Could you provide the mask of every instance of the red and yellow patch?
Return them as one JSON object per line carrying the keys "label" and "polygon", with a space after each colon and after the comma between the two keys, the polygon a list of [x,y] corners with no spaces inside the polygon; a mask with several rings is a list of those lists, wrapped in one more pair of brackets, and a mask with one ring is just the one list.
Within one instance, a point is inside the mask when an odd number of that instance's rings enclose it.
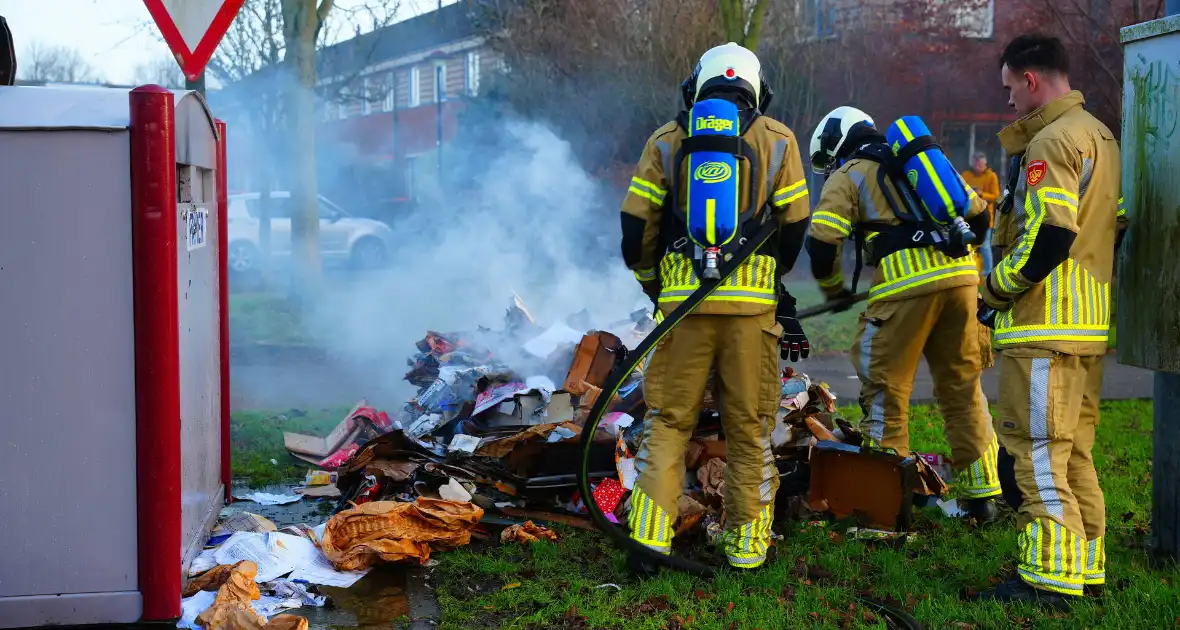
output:
{"label": "red and yellow patch", "polygon": [[1026,171],[1026,180],[1029,187],[1035,186],[1043,180],[1047,172],[1047,166],[1045,161],[1041,160],[1034,160],[1028,164]]}

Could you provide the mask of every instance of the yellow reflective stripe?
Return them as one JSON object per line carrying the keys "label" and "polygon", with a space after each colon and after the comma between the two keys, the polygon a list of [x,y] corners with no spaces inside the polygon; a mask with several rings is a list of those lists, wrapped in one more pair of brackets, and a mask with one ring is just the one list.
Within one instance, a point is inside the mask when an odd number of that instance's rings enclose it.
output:
{"label": "yellow reflective stripe", "polygon": [[1107,342],[1109,326],[1097,325],[1059,325],[1001,326],[997,320],[997,327],[993,335],[993,339],[996,345],[1009,345],[1023,342],[1050,341]]}
{"label": "yellow reflective stripe", "polygon": [[655,268],[636,270],[633,273],[636,279],[642,282],[648,282],[656,279],[657,275]]}
{"label": "yellow reflective stripe", "polygon": [[812,214],[812,224],[816,223],[830,227],[845,236],[850,236],[852,225],[848,220],[830,211],[820,211]]}
{"label": "yellow reflective stripe", "polygon": [[806,184],[806,179],[801,179],[794,183],[779,189],[774,192],[774,196],[778,196],[786,194],[794,194],[798,192],[800,188],[805,188]]}
{"label": "yellow reflective stripe", "polygon": [[634,186],[630,186],[628,191],[641,197],[649,200],[657,204],[662,204],[662,198],[659,198],[647,191]]}
{"label": "yellow reflective stripe", "polygon": [[1056,521],[1044,518],[1039,518],[1028,523],[1018,536],[1018,544],[1021,550],[1018,571],[1023,580],[1037,587],[1065,594],[1080,594],[1083,589],[1084,579],[1082,573],[1086,550],[1082,539]]}
{"label": "yellow reflective stripe", "polygon": [[967,467],[956,472],[955,484],[965,496],[972,498],[985,498],[1000,495],[1001,491],[998,476],[998,443],[994,432],[992,438],[981,458],[972,463]]}
{"label": "yellow reflective stripe", "polygon": [[841,270],[837,270],[835,274],[828,278],[824,279],[818,279],[818,284],[824,288],[830,288],[840,286],[843,284],[843,276]]}
{"label": "yellow reflective stripe", "polygon": [[1053,204],[1065,207],[1075,214],[1078,212],[1077,204],[1078,202],[1077,196],[1061,188],[1045,188],[1036,190],[1036,194],[1040,197],[1042,204]]}
{"label": "yellow reflective stripe", "polygon": [[[942,181],[937,175],[933,166],[925,152],[921,152],[916,155],[920,160],[930,179],[937,191],[945,207],[952,213],[954,212],[954,206],[948,192],[943,185]],[[899,129],[907,142],[914,141],[914,136],[902,119],[898,119],[897,122]]]}
{"label": "yellow reflective stripe", "polygon": [[1124,199],[1121,195],[1118,200],[1118,205],[1117,216],[1121,217],[1125,216],[1126,212],[1126,208],[1124,203]]}
{"label": "yellow reflective stripe", "polygon": [[666,195],[667,191],[661,188],[653,183],[637,177],[632,177],[632,183],[642,188],[645,188],[649,190],[659,197],[663,197]]}
{"label": "yellow reflective stripe", "polygon": [[908,248],[890,254],[878,265],[884,276],[883,281],[870,289],[869,303],[915,287],[921,286],[944,279],[978,273],[974,260],[969,257],[954,259],[929,248]]}

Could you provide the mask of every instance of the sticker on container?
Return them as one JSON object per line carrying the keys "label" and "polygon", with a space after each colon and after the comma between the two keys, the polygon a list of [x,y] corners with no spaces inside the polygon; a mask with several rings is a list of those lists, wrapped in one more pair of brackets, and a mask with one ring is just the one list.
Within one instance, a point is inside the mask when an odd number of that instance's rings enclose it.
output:
{"label": "sticker on container", "polygon": [[203,208],[190,208],[185,215],[187,251],[191,251],[205,247],[207,243],[208,210]]}

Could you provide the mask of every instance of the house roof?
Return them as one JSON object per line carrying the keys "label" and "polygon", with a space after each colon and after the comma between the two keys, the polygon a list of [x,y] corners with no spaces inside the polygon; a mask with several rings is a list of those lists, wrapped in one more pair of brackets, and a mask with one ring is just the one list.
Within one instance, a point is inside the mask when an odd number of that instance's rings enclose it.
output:
{"label": "house roof", "polygon": [[475,36],[479,32],[477,3],[470,0],[460,0],[438,10],[423,14],[361,35],[320,50],[317,55],[317,69],[321,77],[355,70],[356,68],[391,60],[442,45]]}
{"label": "house roof", "polygon": [[[478,0],[459,0],[438,10],[422,14],[318,50],[316,55],[317,75],[322,78],[351,73],[367,66],[391,60],[478,35],[480,9]],[[262,69],[241,80],[226,86],[222,96],[232,96],[234,92],[252,87],[261,82],[273,80],[279,70],[274,65]]]}

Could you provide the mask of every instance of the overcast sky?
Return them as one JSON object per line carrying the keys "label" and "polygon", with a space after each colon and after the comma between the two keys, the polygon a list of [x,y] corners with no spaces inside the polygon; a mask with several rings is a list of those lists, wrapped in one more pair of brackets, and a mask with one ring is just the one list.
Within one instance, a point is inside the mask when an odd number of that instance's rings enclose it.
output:
{"label": "overcast sky", "polygon": [[[125,84],[136,81],[135,68],[156,58],[171,58],[171,53],[158,32],[142,0],[0,0],[0,13],[9,23],[17,47],[18,71],[21,53],[30,42],[69,46],[77,49],[96,69],[102,79],[108,82]],[[437,8],[438,0],[401,0],[399,19]],[[347,8],[365,4],[363,0],[337,0],[337,5]],[[186,0],[190,2],[205,2],[218,0]],[[455,0],[444,0],[443,4],[449,4]]]}

